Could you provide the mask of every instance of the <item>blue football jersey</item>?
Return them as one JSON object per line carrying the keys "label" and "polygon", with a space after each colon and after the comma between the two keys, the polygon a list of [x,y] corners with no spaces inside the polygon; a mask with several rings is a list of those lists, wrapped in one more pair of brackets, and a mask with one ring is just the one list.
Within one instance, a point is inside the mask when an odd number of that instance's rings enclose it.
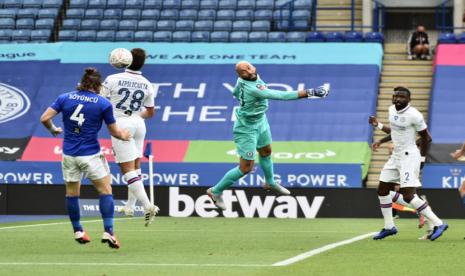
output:
{"label": "blue football jersey", "polygon": [[89,91],[75,91],[60,95],[50,107],[59,113],[62,112],[64,128],[64,132],[63,153],[70,156],[81,156],[92,155],[100,152],[100,146],[98,140],[98,133],[101,128],[103,120],[107,125],[115,122],[111,103],[105,98]]}

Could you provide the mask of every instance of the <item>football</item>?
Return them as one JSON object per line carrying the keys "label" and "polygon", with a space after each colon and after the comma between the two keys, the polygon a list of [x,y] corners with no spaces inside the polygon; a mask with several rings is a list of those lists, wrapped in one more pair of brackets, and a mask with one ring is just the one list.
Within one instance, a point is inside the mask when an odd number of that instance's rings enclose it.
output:
{"label": "football", "polygon": [[114,67],[118,69],[126,68],[127,67],[131,64],[133,59],[132,55],[130,51],[124,48],[117,48],[111,51],[109,58],[109,63]]}

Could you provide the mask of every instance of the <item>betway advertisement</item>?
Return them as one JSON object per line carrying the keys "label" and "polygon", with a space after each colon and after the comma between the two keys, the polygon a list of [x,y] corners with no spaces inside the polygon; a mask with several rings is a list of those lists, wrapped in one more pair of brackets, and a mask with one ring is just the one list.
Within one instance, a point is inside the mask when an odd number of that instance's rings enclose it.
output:
{"label": "betway advertisement", "polygon": [[[156,116],[146,121],[148,141],[152,141],[155,160],[155,184],[171,186],[193,185],[206,186],[214,185],[225,172],[237,164],[239,160],[232,142],[232,129],[235,119],[234,112],[238,105],[231,93],[237,78],[234,68],[236,62],[246,59],[255,64],[261,77],[273,89],[286,91],[299,90],[329,82],[332,86],[331,96],[323,100],[270,101],[267,115],[273,138],[273,160],[276,165],[275,172],[284,185],[303,187],[361,187],[362,179],[366,174],[370,157],[369,145],[373,131],[365,119],[375,111],[376,99],[382,50],[378,44],[343,45],[339,44],[311,45],[291,44],[279,45],[263,44],[258,45],[240,44],[209,45],[191,44],[157,44],[58,43],[35,45],[0,46],[0,160],[17,160],[11,163],[2,162],[0,168],[0,183],[62,184],[60,167],[62,139],[52,137],[38,121],[42,113],[60,94],[74,90],[82,75],[85,67],[94,66],[105,76],[116,73],[115,69],[106,63],[109,50],[118,47],[142,47],[147,49],[148,59],[142,73],[151,81],[155,91]],[[114,162],[108,133],[104,126],[100,134],[102,150],[111,164],[114,183],[119,185],[121,177]],[[339,55],[339,59],[320,54],[332,46],[338,54],[348,50],[354,55]],[[258,168],[246,183],[251,186],[261,174]],[[54,122],[61,127],[60,114]],[[145,162],[142,170],[147,173]]]}

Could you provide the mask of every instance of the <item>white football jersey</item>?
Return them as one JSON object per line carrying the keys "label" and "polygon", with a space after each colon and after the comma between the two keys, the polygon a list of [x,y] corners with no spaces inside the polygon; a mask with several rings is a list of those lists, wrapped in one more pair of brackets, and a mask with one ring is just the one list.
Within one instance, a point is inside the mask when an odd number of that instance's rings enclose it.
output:
{"label": "white football jersey", "polygon": [[397,111],[394,105],[389,107],[389,119],[391,130],[391,136],[394,146],[394,154],[400,154],[405,151],[418,151],[416,144],[416,133],[420,131],[425,130],[427,126],[421,113],[415,108],[409,105],[405,108],[403,110]]}
{"label": "white football jersey", "polygon": [[126,69],[125,72],[111,75],[106,78],[102,86],[100,93],[103,96],[109,99],[112,104],[114,111],[115,118],[122,117],[127,117],[133,115],[138,115],[143,111],[143,107],[154,107],[154,90],[152,84],[144,77],[142,75],[140,71],[135,71]]}

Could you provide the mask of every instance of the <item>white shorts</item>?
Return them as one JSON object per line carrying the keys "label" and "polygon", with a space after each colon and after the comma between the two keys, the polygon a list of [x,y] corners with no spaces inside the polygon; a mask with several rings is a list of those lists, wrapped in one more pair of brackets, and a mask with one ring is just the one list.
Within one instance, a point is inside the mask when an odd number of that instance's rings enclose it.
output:
{"label": "white shorts", "polygon": [[421,160],[421,155],[416,151],[412,152],[403,152],[401,156],[396,156],[392,155],[384,166],[381,172],[380,177],[380,181],[388,183],[395,183],[400,184],[400,188],[409,187],[421,187],[421,184],[419,180],[419,176]]}
{"label": "white shorts", "polygon": [[81,181],[82,177],[86,177],[91,180],[96,180],[101,179],[105,177],[110,174],[110,170],[107,161],[102,153],[97,153],[97,154],[86,156],[70,156],[63,154],[62,167],[63,177],[66,182],[76,182]]}
{"label": "white shorts", "polygon": [[128,130],[131,134],[133,138],[129,141],[125,141],[112,137],[112,145],[115,157],[115,161],[118,163],[123,163],[136,160],[137,158],[141,158],[143,155],[143,151],[144,141],[146,133],[146,128],[144,119],[137,115],[127,117],[121,117],[116,119],[117,124],[120,128]]}

